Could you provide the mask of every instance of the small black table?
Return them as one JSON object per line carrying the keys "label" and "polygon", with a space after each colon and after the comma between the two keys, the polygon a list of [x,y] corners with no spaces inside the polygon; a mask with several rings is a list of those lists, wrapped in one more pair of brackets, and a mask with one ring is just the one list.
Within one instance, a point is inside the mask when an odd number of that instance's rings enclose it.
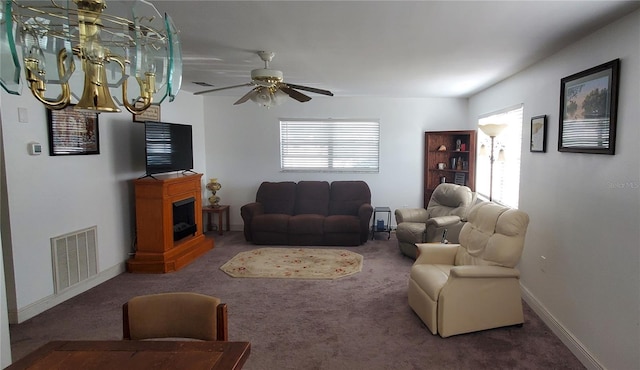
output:
{"label": "small black table", "polygon": [[[388,207],[374,207],[373,218],[373,223],[371,229],[371,239],[373,240],[375,237],[375,233],[383,232],[388,233],[388,239],[390,239],[391,231],[391,209]],[[384,219],[382,218],[379,219],[377,215],[379,213],[386,213],[386,223],[384,223]],[[378,225],[379,221],[382,221],[382,225]]]}

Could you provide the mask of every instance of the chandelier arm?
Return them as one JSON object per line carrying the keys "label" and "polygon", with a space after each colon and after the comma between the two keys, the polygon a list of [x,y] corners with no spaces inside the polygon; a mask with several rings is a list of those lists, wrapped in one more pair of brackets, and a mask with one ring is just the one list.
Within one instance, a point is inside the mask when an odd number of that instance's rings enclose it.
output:
{"label": "chandelier arm", "polygon": [[[76,109],[103,112],[119,112],[109,89],[110,84],[106,72],[105,62],[113,61],[121,67],[123,80],[117,81],[111,87],[121,84],[123,104],[127,110],[134,114],[141,114],[155,102],[161,103],[167,95],[157,96],[156,86],[167,86],[171,102],[177,93],[171,82],[177,81],[177,91],[181,78],[181,63],[168,60],[170,70],[156,74],[155,58],[165,58],[158,63],[167,64],[166,58],[181,58],[176,30],[167,14],[163,17],[153,5],[146,1],[136,1],[132,8],[133,14],[128,17],[104,13],[108,0],[44,0],[38,1],[16,0],[2,0],[3,8],[11,7],[7,14],[12,26],[29,32],[29,49],[23,45],[22,66],[25,72],[26,86],[37,100],[48,109],[63,109],[71,104],[77,88],[79,93],[82,86],[70,78],[75,70],[74,59],[80,58],[84,75],[84,85]],[[59,81],[54,81],[46,71],[49,59],[57,58]],[[135,78],[140,90],[133,88],[134,98],[128,99],[128,78]],[[57,86],[52,92],[46,91],[50,84],[60,85],[60,94],[56,98]],[[11,49],[17,69],[20,63],[17,51]],[[129,68],[133,61],[126,58],[132,53],[136,53],[133,57],[138,68]],[[58,48],[58,40],[65,45],[66,53]]]}
{"label": "chandelier arm", "polygon": [[[70,89],[69,82],[61,83],[61,96],[59,100],[55,101],[49,100],[45,98],[43,93],[46,89],[44,81],[35,73],[27,67],[25,62],[25,68],[26,78],[29,82],[29,88],[36,99],[45,105],[50,109],[57,110],[63,109],[70,104]],[[61,80],[66,73],[66,69],[64,63],[68,56],[66,51],[63,47],[58,53],[57,61],[58,73],[59,77]],[[71,73],[73,73],[75,69],[75,65],[72,60],[71,65]]]}
{"label": "chandelier arm", "polygon": [[[138,108],[129,103],[127,93],[128,79],[125,79],[122,84],[122,95],[123,103],[126,109],[133,114],[139,114],[143,112],[148,109],[152,102],[152,98],[147,96],[143,96],[141,101],[144,103],[143,106]],[[125,63],[124,58],[116,55],[111,55],[106,58],[110,61],[114,61],[119,64],[122,70],[123,75],[125,75]]]}

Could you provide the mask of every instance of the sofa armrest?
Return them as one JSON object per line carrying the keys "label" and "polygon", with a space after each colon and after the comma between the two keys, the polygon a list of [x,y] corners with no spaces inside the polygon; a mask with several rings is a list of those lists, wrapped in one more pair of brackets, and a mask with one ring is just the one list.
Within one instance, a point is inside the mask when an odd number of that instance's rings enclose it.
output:
{"label": "sofa armrest", "polygon": [[373,213],[373,206],[369,203],[362,203],[358,209],[358,217],[360,221],[360,242],[362,243],[366,242],[369,236],[369,225],[371,217]]}
{"label": "sofa armrest", "polygon": [[241,212],[241,216],[243,220],[244,224],[244,228],[243,228],[245,239],[248,241],[252,241],[252,237],[251,224],[253,217],[257,215],[264,214],[264,207],[262,203],[255,202],[249,203],[242,206],[240,210]]}
{"label": "sofa armrest", "polygon": [[418,249],[418,255],[413,265],[426,264],[436,264],[453,265],[454,263],[459,244],[450,244],[428,243],[421,243],[416,245]]}
{"label": "sofa armrest", "polygon": [[426,223],[427,227],[431,226],[440,227],[444,227],[456,224],[461,221],[461,217],[454,215],[447,215],[449,216],[444,216],[434,217],[427,220]]}
{"label": "sofa armrest", "polygon": [[262,203],[254,202],[253,203],[249,203],[242,206],[241,209],[241,215],[246,222],[245,216],[249,217],[249,219],[256,215],[263,214],[264,212],[264,207]]}
{"label": "sofa armrest", "polygon": [[489,266],[467,265],[453,267],[450,271],[450,276],[454,278],[519,278],[520,274],[517,269],[499,266]]}
{"label": "sofa armrest", "polygon": [[396,223],[399,224],[403,222],[410,222],[425,223],[428,219],[428,213],[426,209],[422,208],[404,208],[400,209],[396,209],[395,212]]}
{"label": "sofa armrest", "polygon": [[402,222],[397,225],[396,232],[396,237],[399,242],[412,243],[412,244],[423,243],[428,242],[425,239],[425,235],[426,227],[424,223],[408,222]]}
{"label": "sofa armrest", "polygon": [[367,223],[368,223],[370,219],[373,212],[373,207],[370,203],[365,203],[361,205],[360,206],[358,210],[358,217],[362,219],[366,219]]}

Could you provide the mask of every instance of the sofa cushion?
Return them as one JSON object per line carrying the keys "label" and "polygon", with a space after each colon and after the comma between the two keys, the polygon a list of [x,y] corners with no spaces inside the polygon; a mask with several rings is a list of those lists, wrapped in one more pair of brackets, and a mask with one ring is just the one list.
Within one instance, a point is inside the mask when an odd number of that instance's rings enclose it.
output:
{"label": "sofa cushion", "polygon": [[256,197],[256,202],[263,204],[265,213],[270,214],[282,214],[293,215],[294,213],[296,190],[296,182],[263,182],[258,189]]}
{"label": "sofa cushion", "polygon": [[357,216],[343,215],[332,215],[326,217],[324,221],[324,233],[359,233],[360,229],[360,220]]}
{"label": "sofa cushion", "polygon": [[288,233],[289,226],[289,220],[291,216],[283,214],[263,214],[261,215],[256,215],[252,220],[251,228],[254,233],[257,232],[264,231],[280,233]]}
{"label": "sofa cushion", "polygon": [[314,214],[293,215],[289,220],[289,232],[288,236],[289,244],[294,245],[319,245],[323,244],[323,225],[325,216]]}
{"label": "sofa cushion", "polygon": [[[371,203],[371,195],[370,190],[366,182],[362,181],[335,181],[331,183],[330,195],[329,212],[330,215],[350,215],[357,216],[361,205],[367,203]],[[359,226],[355,229],[359,230]]]}
{"label": "sofa cushion", "polygon": [[316,234],[323,235],[323,225],[325,218],[324,216],[315,214],[303,214],[299,215],[296,215],[289,218],[289,234]]}
{"label": "sofa cushion", "polygon": [[330,187],[328,182],[324,181],[299,181],[296,189],[295,212],[296,215],[307,214],[313,214],[325,216],[328,215],[329,209],[329,205]]}

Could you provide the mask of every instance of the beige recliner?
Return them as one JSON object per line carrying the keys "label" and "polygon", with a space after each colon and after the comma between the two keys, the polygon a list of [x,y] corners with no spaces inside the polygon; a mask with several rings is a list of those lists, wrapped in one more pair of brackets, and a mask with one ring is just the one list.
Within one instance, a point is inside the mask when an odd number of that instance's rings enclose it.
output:
{"label": "beige recliner", "polygon": [[426,208],[415,208],[395,209],[395,215],[397,224],[396,235],[399,247],[402,253],[412,258],[416,258],[416,243],[441,242],[444,230],[447,230],[446,239],[452,243],[458,243],[458,235],[466,219],[468,212],[475,200],[475,195],[469,187],[448,183],[444,183],[437,186],[432,195]]}
{"label": "beige recliner", "polygon": [[433,333],[444,337],[498,327],[522,324],[524,321],[519,280],[519,271],[514,268],[519,261],[523,250],[525,235],[529,221],[528,215],[524,212],[484,201],[474,206],[469,213],[468,218],[459,235],[460,244],[418,244],[419,255],[411,269],[408,290],[408,301],[410,306]]}

